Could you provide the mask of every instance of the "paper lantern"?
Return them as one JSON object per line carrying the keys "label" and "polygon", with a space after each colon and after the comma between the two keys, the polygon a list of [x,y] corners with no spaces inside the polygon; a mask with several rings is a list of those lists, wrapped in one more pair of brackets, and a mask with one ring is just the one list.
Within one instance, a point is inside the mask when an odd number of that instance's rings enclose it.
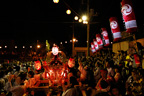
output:
{"label": "paper lantern", "polygon": [[126,32],[131,33],[132,32],[136,32],[137,30],[137,25],[134,11],[133,9],[131,0],[122,0],[121,4],[122,6],[121,10],[125,24],[126,30],[127,28]]}
{"label": "paper lantern", "polygon": [[98,44],[100,50],[101,49],[103,48],[103,42],[100,34],[96,34],[96,40]]}
{"label": "paper lantern", "polygon": [[100,28],[102,29],[102,33],[100,34],[102,34],[105,41],[105,45],[103,46],[108,46],[110,44],[109,40],[108,33],[106,29],[107,28]]}
{"label": "paper lantern", "polygon": [[75,60],[72,58],[71,57],[68,61],[68,66],[71,68],[75,66]]}
{"label": "paper lantern", "polygon": [[97,42],[96,39],[93,39],[93,43],[96,50],[97,52],[99,49],[99,47]]}
{"label": "paper lantern", "polygon": [[95,53],[96,51],[94,43],[92,41],[91,45],[91,49],[92,53]]}
{"label": "paper lantern", "polygon": [[52,51],[53,55],[58,55],[58,47],[52,47]]}
{"label": "paper lantern", "polygon": [[40,70],[41,68],[41,62],[39,61],[35,61],[35,62],[34,66],[36,70]]}
{"label": "paper lantern", "polygon": [[113,34],[114,41],[117,41],[121,39],[121,34],[120,29],[117,18],[116,17],[112,17],[109,19],[110,23],[111,30]]}

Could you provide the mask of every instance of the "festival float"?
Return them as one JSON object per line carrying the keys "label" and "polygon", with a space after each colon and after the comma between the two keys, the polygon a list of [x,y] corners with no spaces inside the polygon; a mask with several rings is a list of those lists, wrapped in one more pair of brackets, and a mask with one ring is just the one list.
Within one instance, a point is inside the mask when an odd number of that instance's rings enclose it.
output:
{"label": "festival float", "polygon": [[39,74],[38,73],[40,79],[36,81],[38,81],[35,85],[34,87],[30,88],[30,90],[38,91],[41,90],[46,90],[47,93],[49,89],[50,90],[54,90],[52,91],[56,92],[61,89],[62,89],[62,84],[66,83],[68,79],[68,66],[70,67],[74,67],[75,63],[74,59],[70,58],[68,61],[64,52],[60,51],[59,50],[58,46],[54,46],[51,51],[47,53],[47,57],[46,57],[45,61],[35,61],[35,64],[34,64],[36,71],[39,70],[37,71],[41,70],[42,66],[44,68],[44,72],[43,72]]}

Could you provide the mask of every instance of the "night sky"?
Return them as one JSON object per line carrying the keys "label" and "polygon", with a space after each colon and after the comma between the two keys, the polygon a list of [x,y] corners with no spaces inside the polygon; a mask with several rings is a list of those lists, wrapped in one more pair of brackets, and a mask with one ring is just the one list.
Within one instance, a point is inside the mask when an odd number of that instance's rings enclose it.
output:
{"label": "night sky", "polygon": [[[1,0],[0,3],[0,40],[16,40],[17,42],[24,43],[32,42],[38,40],[42,42],[46,41],[44,40],[49,40],[50,44],[55,43],[59,44],[60,42],[69,41],[72,37],[72,33],[73,25],[72,23],[76,14],[72,11],[73,12],[69,15],[66,14],[66,10],[70,7],[77,12],[80,16],[86,13],[86,1],[88,0],[60,0],[59,4],[55,4],[54,5],[53,0],[8,0],[10,1],[5,0]],[[97,12],[99,16],[92,17],[91,21],[94,22],[99,22],[96,24],[92,24],[90,28],[90,42],[95,38],[95,34],[101,32],[99,28],[106,27],[109,33],[111,39],[111,32],[109,24],[109,18],[112,16],[116,16],[118,19],[121,26],[121,31],[124,31],[123,23],[122,18],[121,12],[120,5],[121,0],[90,0],[90,8],[93,8],[95,13]],[[86,46],[86,26],[81,23],[77,23],[77,21],[73,21],[75,22],[74,27],[74,33],[79,42],[75,45],[78,46]],[[136,16],[139,29],[142,33],[143,27],[144,18],[143,11],[144,7],[141,5],[143,4],[142,0],[132,0]],[[64,1],[70,6],[65,6],[67,5],[62,1]]]}

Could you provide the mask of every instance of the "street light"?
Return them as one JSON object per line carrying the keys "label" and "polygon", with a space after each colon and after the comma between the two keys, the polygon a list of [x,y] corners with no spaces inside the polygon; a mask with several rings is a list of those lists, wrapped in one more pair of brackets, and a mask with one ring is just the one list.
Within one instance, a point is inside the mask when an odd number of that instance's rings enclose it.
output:
{"label": "street light", "polygon": [[82,20],[85,21],[88,19],[86,15],[84,15],[83,17],[82,15]]}
{"label": "street light", "polygon": [[54,3],[59,3],[59,0],[53,0]]}
{"label": "street light", "polygon": [[82,24],[88,24],[88,21],[86,20],[82,22],[84,23]]}
{"label": "street light", "polygon": [[69,8],[66,12],[68,15],[71,14],[71,10]]}
{"label": "street light", "polygon": [[29,47],[32,48],[32,46]]}
{"label": "street light", "polygon": [[77,20],[78,20],[78,16],[75,16],[74,19]]}
{"label": "street light", "polygon": [[73,38],[72,41],[72,56],[74,56],[74,50],[75,52],[74,46],[75,48],[74,43],[77,42],[79,41],[75,38]]}
{"label": "street light", "polygon": [[7,46],[4,47],[7,48]]}
{"label": "street light", "polygon": [[82,21],[82,19],[79,19],[80,24]]}
{"label": "street light", "polygon": [[74,37],[72,41],[75,42],[76,42],[76,39]]}
{"label": "street light", "polygon": [[39,45],[37,45],[38,50],[41,46]]}

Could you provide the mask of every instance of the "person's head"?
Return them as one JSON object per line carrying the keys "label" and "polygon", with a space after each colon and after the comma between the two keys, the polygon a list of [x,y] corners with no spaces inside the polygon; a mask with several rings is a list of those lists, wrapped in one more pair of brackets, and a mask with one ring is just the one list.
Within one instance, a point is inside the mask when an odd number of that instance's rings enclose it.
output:
{"label": "person's head", "polygon": [[0,78],[3,78],[4,74],[4,71],[2,70],[0,70]]}
{"label": "person's head", "polygon": [[34,72],[33,71],[29,71],[28,73],[28,77],[31,78],[35,77],[34,76]]}
{"label": "person's head", "polygon": [[103,70],[100,70],[102,78],[105,79],[107,78],[107,73],[109,72],[105,69],[101,69]]}
{"label": "person's head", "polygon": [[116,65],[114,69],[115,73],[119,72],[119,67],[117,66]]}
{"label": "person's head", "polygon": [[106,66],[107,68],[111,66],[110,65],[108,61],[106,61]]}
{"label": "person's head", "polygon": [[117,87],[113,87],[111,90],[112,95],[115,96],[119,96],[120,95],[119,90]]}
{"label": "person's head", "polygon": [[137,70],[132,70],[132,76],[134,80],[137,80],[139,76]]}
{"label": "person's head", "polygon": [[20,72],[15,81],[16,83],[16,84],[20,85],[21,84],[25,81],[26,77],[26,73],[24,72]]}
{"label": "person's head", "polygon": [[8,72],[12,72],[13,70],[13,69],[10,65],[7,69]]}
{"label": "person's head", "polygon": [[100,67],[100,62],[96,62],[95,65],[96,67]]}
{"label": "person's head", "polygon": [[69,85],[72,87],[74,87],[74,85],[78,85],[77,79],[73,76],[71,76],[68,82],[68,86]]}
{"label": "person's head", "polygon": [[16,71],[20,71],[20,67],[18,66],[16,66]]}
{"label": "person's head", "polygon": [[34,94],[34,96],[47,96],[45,91],[36,91]]}
{"label": "person's head", "polygon": [[104,80],[101,80],[100,85],[102,89],[104,89],[108,87],[108,83]]}

